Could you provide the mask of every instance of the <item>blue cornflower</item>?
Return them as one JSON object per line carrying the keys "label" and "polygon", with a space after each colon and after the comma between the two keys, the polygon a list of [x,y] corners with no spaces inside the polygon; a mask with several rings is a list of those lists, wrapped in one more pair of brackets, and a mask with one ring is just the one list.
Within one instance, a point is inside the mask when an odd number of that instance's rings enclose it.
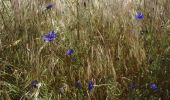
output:
{"label": "blue cornflower", "polygon": [[52,8],[54,5],[55,4],[50,4],[47,6],[46,7],[47,10]]}
{"label": "blue cornflower", "polygon": [[48,42],[53,41],[57,36],[55,32],[53,31],[51,31],[49,32],[43,36],[43,40],[47,41]]}
{"label": "blue cornflower", "polygon": [[155,90],[158,88],[156,84],[154,83],[150,83],[152,84],[149,84],[150,89]]}
{"label": "blue cornflower", "polygon": [[67,50],[66,54],[69,55],[70,55],[74,52],[73,49],[68,49],[70,50]]}
{"label": "blue cornflower", "polygon": [[88,91],[91,92],[93,88],[93,84],[92,80],[89,80],[88,83]]}
{"label": "blue cornflower", "polygon": [[137,20],[140,20],[144,18],[144,14],[141,12],[136,12],[135,17]]}
{"label": "blue cornflower", "polygon": [[81,88],[81,85],[80,80],[77,80],[75,83],[75,87],[79,89]]}
{"label": "blue cornflower", "polygon": [[37,87],[35,86],[39,83],[38,82],[37,80],[32,80],[31,85],[33,87]]}

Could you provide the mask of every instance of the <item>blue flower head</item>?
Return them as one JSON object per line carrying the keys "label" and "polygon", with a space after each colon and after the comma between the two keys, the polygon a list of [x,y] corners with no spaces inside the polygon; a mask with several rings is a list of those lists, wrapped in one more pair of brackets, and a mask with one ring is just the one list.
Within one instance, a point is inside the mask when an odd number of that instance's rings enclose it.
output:
{"label": "blue flower head", "polygon": [[53,41],[57,36],[55,32],[53,31],[51,31],[49,32],[43,36],[43,40],[47,41],[48,42]]}
{"label": "blue flower head", "polygon": [[73,52],[73,49],[68,49],[70,50],[67,50],[66,54],[69,55],[73,54],[74,50]]}
{"label": "blue flower head", "polygon": [[37,87],[36,86],[38,83],[38,81],[36,80],[32,80],[31,82],[31,86],[33,87]]}
{"label": "blue flower head", "polygon": [[144,18],[144,14],[141,12],[136,12],[135,17],[137,20],[140,20]]}
{"label": "blue flower head", "polygon": [[93,84],[92,80],[89,80],[88,83],[88,91],[91,92],[93,88]]}
{"label": "blue flower head", "polygon": [[158,88],[156,84],[154,83],[150,83],[152,84],[149,84],[150,89],[155,90]]}
{"label": "blue flower head", "polygon": [[46,6],[46,8],[47,10],[52,8],[54,5],[55,4],[50,4]]}

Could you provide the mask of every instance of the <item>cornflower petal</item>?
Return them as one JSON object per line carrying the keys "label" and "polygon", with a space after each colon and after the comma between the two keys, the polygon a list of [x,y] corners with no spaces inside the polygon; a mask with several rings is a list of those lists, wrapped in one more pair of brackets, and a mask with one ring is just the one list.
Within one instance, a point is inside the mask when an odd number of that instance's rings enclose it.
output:
{"label": "cornflower petal", "polygon": [[68,49],[70,50],[67,50],[66,54],[68,55],[72,55],[74,51],[73,49]]}
{"label": "cornflower petal", "polygon": [[156,84],[154,83],[150,83],[152,84],[149,84],[150,89],[155,90],[158,88]]}
{"label": "cornflower petal", "polygon": [[141,12],[136,12],[135,17],[137,20],[140,20],[144,18],[144,14]]}
{"label": "cornflower petal", "polygon": [[89,80],[88,83],[88,91],[91,92],[93,88],[93,84],[92,80]]}
{"label": "cornflower petal", "polygon": [[54,40],[57,36],[55,32],[53,31],[48,32],[47,34],[43,35],[42,39],[43,37],[43,41],[44,40],[48,42],[50,42]]}

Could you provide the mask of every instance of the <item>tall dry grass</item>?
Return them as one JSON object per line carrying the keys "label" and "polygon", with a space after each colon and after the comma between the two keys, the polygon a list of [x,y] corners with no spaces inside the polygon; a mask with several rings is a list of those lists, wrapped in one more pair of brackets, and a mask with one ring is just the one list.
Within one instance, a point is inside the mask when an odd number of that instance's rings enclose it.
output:
{"label": "tall dry grass", "polygon": [[[169,24],[170,12],[169,10],[170,4],[169,0],[164,0],[160,1],[154,0],[138,0],[140,1],[131,0],[127,1],[123,0],[71,0],[67,1],[61,0],[47,0],[43,1],[39,0],[15,0],[7,1],[1,0],[0,3],[0,84],[1,86],[0,95],[3,100],[28,99],[63,100],[67,99],[76,100],[85,100],[89,99],[94,100],[114,100],[139,99],[143,98],[148,99],[169,99],[169,82],[168,78],[169,72],[169,50],[170,40],[169,35],[170,29]],[[42,41],[42,35],[53,30],[57,32],[57,38],[53,41],[49,43]],[[158,91],[154,92],[150,91],[147,86],[148,82],[153,82],[157,83],[159,87]],[[136,11],[140,11],[144,13],[144,19],[139,21],[133,18]],[[93,80],[95,87],[90,95],[88,92],[87,85],[88,80]],[[30,84],[32,80],[37,80],[41,83],[38,88],[31,88]],[[74,83],[79,79],[83,87],[80,90],[75,88]],[[66,50],[70,48],[74,48],[74,54],[70,56],[66,55]],[[129,84],[134,81],[137,86],[135,90],[129,89]],[[46,6],[51,3],[55,5],[52,9],[46,10]]]}

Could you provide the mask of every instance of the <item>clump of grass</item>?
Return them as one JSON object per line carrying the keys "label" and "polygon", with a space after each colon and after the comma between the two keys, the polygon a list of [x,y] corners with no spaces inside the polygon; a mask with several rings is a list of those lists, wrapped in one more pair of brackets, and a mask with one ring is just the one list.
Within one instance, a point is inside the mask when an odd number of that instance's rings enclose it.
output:
{"label": "clump of grass", "polygon": [[[128,1],[130,2],[112,0],[102,1],[95,0],[91,1],[78,0],[62,1],[58,0],[32,1],[21,1],[17,0],[13,1],[4,1],[0,0],[0,5],[0,85],[1,89],[0,93],[0,97],[7,100],[10,99],[46,99],[59,100],[64,99],[79,100],[94,99],[99,100],[110,99],[108,100],[116,99],[120,100],[129,99],[170,99],[169,89],[170,87],[168,78],[169,72],[169,62],[170,52],[169,23],[170,13],[168,9],[170,6],[169,0],[155,1],[142,0],[138,2],[134,1]],[[34,80],[37,84],[31,85]]]}

